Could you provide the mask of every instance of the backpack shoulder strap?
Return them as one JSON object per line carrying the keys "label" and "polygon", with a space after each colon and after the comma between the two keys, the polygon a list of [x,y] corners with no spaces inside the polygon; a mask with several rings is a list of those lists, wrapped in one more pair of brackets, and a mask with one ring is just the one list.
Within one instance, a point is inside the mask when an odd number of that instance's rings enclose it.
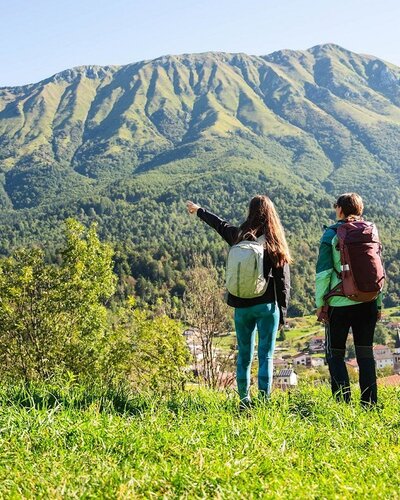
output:
{"label": "backpack shoulder strap", "polygon": [[264,234],[262,235],[257,238],[257,242],[261,244],[264,244],[266,241],[265,235]]}
{"label": "backpack shoulder strap", "polygon": [[[334,296],[343,296],[342,283],[342,281],[341,281],[325,295],[324,298],[325,305],[327,305],[327,303],[328,299]],[[338,230],[341,224],[336,223],[326,228],[326,230],[329,230],[335,233],[336,237],[337,236]],[[338,280],[342,280],[341,272],[335,268],[334,263],[333,264],[333,272],[336,273]]]}

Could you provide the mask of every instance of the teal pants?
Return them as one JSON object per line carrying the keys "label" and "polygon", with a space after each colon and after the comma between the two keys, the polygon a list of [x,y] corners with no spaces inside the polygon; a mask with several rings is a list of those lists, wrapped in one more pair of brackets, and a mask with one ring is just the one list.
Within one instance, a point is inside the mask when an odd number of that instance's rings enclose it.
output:
{"label": "teal pants", "polygon": [[266,303],[243,308],[235,308],[234,317],[238,348],[237,367],[237,383],[239,395],[241,400],[249,400],[250,379],[251,373],[251,365],[254,351],[256,327],[258,331],[258,358],[259,362],[258,379],[258,386],[261,396],[268,397],[271,391],[273,374],[273,356],[277,332],[279,324],[279,307],[274,303]]}

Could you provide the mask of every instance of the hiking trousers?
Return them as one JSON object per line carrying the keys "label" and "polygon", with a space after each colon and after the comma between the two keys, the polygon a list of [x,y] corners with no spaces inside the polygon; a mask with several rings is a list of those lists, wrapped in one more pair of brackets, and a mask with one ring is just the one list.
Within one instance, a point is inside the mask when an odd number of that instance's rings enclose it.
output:
{"label": "hiking trousers", "polygon": [[271,391],[273,374],[273,356],[280,315],[278,307],[276,303],[264,303],[242,308],[235,308],[234,317],[238,348],[237,367],[237,383],[240,399],[245,401],[250,399],[249,395],[251,371],[251,364],[254,352],[256,328],[258,331],[258,359],[259,363],[258,376],[258,386],[261,396],[268,397]]}
{"label": "hiking trousers", "polygon": [[376,301],[354,305],[329,308],[329,321],[325,326],[326,340],[326,357],[330,372],[332,393],[338,400],[343,398],[346,402],[350,401],[350,386],[347,368],[344,361],[346,348],[346,342],[350,326],[352,330],[357,361],[359,369],[359,383],[361,391],[361,401],[363,405],[375,404],[377,400],[376,372],[372,346],[378,311]]}

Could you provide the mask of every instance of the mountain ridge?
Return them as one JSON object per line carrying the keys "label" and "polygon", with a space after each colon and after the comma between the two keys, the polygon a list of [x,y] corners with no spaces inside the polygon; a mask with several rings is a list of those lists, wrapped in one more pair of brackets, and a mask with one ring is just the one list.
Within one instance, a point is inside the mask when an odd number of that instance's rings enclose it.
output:
{"label": "mountain ridge", "polygon": [[[400,118],[400,68],[389,67],[382,61],[371,56],[360,56],[334,44],[324,44],[302,51],[280,50],[265,56],[254,56],[241,53],[211,52],[160,57],[126,65],[101,67],[96,65],[81,66],[60,72],[38,83],[22,87],[0,89],[0,123],[1,139],[0,168],[5,174],[28,159],[31,164],[44,162],[69,165],[75,172],[91,177],[102,177],[103,172],[87,164],[101,164],[108,160],[113,164],[130,163],[139,169],[157,155],[204,138],[228,136],[233,133],[247,136],[272,137],[281,144],[286,140],[292,143],[314,141],[313,154],[322,149],[325,162],[336,168],[346,161],[353,148],[385,163],[388,155],[375,144],[384,124],[390,134],[397,135]],[[394,145],[388,153],[398,159]],[[119,173],[115,165],[113,173]]]}
{"label": "mountain ridge", "polygon": [[[49,77],[41,80],[19,85],[4,85],[0,86],[0,91],[6,89],[21,89],[27,87],[31,87],[35,85],[55,79],[71,72],[78,72],[87,68],[95,70],[109,70],[118,69],[137,64],[148,63],[170,58],[181,58],[189,56],[218,55],[218,54],[235,56],[236,55],[243,55],[256,58],[267,58],[275,54],[286,53],[302,55],[307,52],[317,51],[321,49],[328,49],[339,50],[349,54],[357,54],[338,44],[331,42],[313,45],[307,49],[280,49],[267,54],[263,54],[259,55],[242,52],[210,51],[191,53],[184,52],[177,54],[165,54],[152,59],[144,59],[124,64],[109,64],[103,65],[95,64],[79,65],[64,69],[55,73]],[[358,55],[364,58],[374,59],[397,69],[399,66],[382,58],[377,57],[371,54],[363,53],[359,53]]]}

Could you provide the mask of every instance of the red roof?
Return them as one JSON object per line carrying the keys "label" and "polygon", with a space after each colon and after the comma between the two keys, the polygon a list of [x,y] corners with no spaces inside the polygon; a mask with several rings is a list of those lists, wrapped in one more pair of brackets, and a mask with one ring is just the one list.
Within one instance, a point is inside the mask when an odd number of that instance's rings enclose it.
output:
{"label": "red roof", "polygon": [[377,350],[390,349],[387,346],[383,345],[377,345],[373,346],[374,351],[375,350]]}
{"label": "red roof", "polygon": [[346,361],[346,364],[350,366],[350,367],[357,368],[358,366],[357,360],[354,358],[352,359],[350,359]]}
{"label": "red roof", "polygon": [[379,378],[378,380],[378,384],[386,386],[400,386],[400,375],[398,374],[394,375],[392,375],[387,377]]}

